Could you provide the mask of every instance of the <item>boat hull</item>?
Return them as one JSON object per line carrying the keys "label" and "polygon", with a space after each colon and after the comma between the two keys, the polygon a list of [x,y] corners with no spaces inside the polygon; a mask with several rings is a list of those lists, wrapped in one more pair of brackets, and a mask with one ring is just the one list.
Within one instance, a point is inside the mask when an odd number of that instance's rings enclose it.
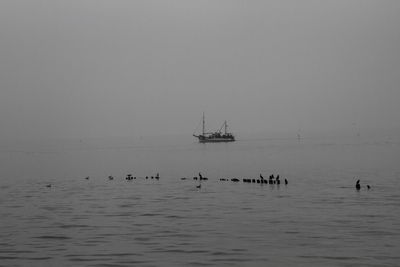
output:
{"label": "boat hull", "polygon": [[236,140],[233,138],[210,138],[198,137],[199,142],[202,143],[214,143],[229,142],[233,142]]}
{"label": "boat hull", "polygon": [[214,143],[229,142],[233,142],[236,140],[232,139],[214,139],[210,140],[199,140],[200,143]]}

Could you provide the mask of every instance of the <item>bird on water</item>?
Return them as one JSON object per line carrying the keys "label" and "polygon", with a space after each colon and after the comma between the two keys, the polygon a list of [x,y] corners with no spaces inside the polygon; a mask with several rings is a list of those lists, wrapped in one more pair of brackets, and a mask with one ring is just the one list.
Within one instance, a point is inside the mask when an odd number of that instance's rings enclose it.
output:
{"label": "bird on water", "polygon": [[355,187],[356,187],[356,190],[360,190],[361,186],[360,185],[360,180],[357,180]]}

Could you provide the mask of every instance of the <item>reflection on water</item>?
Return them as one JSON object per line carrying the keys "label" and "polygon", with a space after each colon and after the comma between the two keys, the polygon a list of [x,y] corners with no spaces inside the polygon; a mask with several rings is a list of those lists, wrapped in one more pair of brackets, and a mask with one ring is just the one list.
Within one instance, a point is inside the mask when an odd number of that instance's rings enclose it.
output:
{"label": "reflection on water", "polygon": [[[400,242],[400,203],[399,184],[400,168],[396,161],[400,155],[399,143],[312,142],[292,140],[249,140],[228,144],[201,145],[196,143],[134,144],[107,145],[103,143],[75,144],[46,148],[46,153],[4,150],[0,154],[2,165],[0,188],[0,266],[6,266],[268,266],[396,266],[400,260],[398,249]],[[288,186],[224,181],[219,178],[258,178],[261,172],[267,178],[272,172],[290,180]],[[192,179],[200,171],[210,179],[203,182],[200,190],[195,187],[199,182]],[[357,192],[354,187],[355,177],[361,179],[362,189]],[[126,173],[131,173],[138,178],[130,181],[125,180]],[[161,176],[160,180],[143,178],[157,173]],[[367,183],[372,185],[371,191],[364,188]],[[108,180],[108,175],[113,175],[116,179]]]}

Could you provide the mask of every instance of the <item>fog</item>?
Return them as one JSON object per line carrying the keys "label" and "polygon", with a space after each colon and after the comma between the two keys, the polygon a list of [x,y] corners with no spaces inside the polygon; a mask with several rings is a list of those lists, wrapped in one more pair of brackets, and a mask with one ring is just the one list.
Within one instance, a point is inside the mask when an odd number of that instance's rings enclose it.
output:
{"label": "fog", "polygon": [[205,111],[208,126],[215,130],[227,119],[234,133],[248,133],[305,130],[326,131],[365,129],[389,129],[400,128],[400,52],[400,1],[341,0],[329,1],[187,1],[60,1],[5,1],[0,1],[0,138],[76,138],[118,136],[141,136],[165,134],[192,134]]}

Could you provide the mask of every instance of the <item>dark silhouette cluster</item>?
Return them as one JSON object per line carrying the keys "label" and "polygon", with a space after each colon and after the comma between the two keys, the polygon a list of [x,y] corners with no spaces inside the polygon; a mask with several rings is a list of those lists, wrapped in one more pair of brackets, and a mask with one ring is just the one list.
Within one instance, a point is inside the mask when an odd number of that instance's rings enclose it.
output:
{"label": "dark silhouette cluster", "polygon": [[133,177],[132,174],[128,174],[125,179],[129,181],[130,181],[134,179],[136,179],[136,177]]}
{"label": "dark silhouette cluster", "polygon": [[[221,178],[218,180],[227,182],[230,181],[236,183],[241,181],[244,183],[255,183],[259,184],[280,185],[281,181],[279,174],[275,176],[274,174],[269,175],[268,179],[265,179],[261,173],[258,179],[252,178],[244,178],[240,179],[236,178]],[[200,171],[197,176],[193,177],[193,180],[199,180],[199,184],[195,187],[201,189],[201,181],[205,181],[209,179],[203,176]],[[137,178],[146,179],[152,179],[159,180],[160,178],[159,172],[155,176],[151,176],[139,177]],[[129,181],[136,180],[137,177],[130,174],[126,174],[125,180]],[[360,178],[356,182],[355,187],[358,192],[362,187],[360,183]],[[282,183],[288,186],[288,180],[285,178]],[[107,177],[110,181],[114,180],[114,177],[111,175]],[[371,190],[371,186],[367,184],[366,186],[365,186],[367,190]],[[52,187],[52,184],[46,184],[47,189]],[[83,179],[89,180],[91,178],[88,176]],[[181,180],[189,180],[185,177],[182,177]]]}
{"label": "dark silhouette cluster", "polygon": [[[242,182],[247,183],[267,184],[275,184],[280,185],[281,183],[280,177],[278,174],[275,178],[274,174],[270,175],[269,178],[270,179],[264,179],[264,178],[261,173],[259,179],[249,178],[244,178],[243,177]],[[241,180],[237,178],[233,178],[229,181],[235,182],[239,182]],[[220,178],[220,181],[228,181],[230,180],[225,178]],[[289,180],[285,179],[284,180],[285,185],[287,185]]]}
{"label": "dark silhouette cluster", "polygon": [[[204,180],[208,180],[208,178],[207,177],[203,177],[201,173],[199,171],[198,177],[193,177],[193,180],[201,180],[199,181]],[[184,179],[186,179],[185,177]]]}
{"label": "dark silhouette cluster", "polygon": [[[135,180],[138,178],[135,176],[134,176],[131,174],[127,174],[125,178],[125,180],[130,181]],[[160,178],[159,172],[158,174],[157,172],[156,176],[151,176],[151,179],[154,179],[159,180]],[[113,179],[114,181],[114,176],[110,175],[108,176],[108,180],[112,181]],[[89,180],[91,178],[88,176],[84,178],[87,179],[85,180]],[[149,176],[145,176],[145,179],[150,179]],[[142,176],[143,180],[144,178]],[[142,177],[138,177],[139,178],[140,178]],[[52,185],[48,186],[49,187]]]}
{"label": "dark silhouette cluster", "polygon": [[[159,180],[160,178],[159,173],[157,173],[156,176],[152,176],[149,178],[149,176],[145,176],[144,180],[145,179],[153,179]],[[136,176],[132,176],[132,174],[128,174],[125,179],[128,180],[128,181],[137,179],[137,177]],[[139,178],[141,178],[140,176]]]}
{"label": "dark silhouette cluster", "polygon": [[[261,173],[260,175],[260,179],[243,178],[241,182],[248,183],[268,184],[277,184],[277,185],[281,184],[280,176],[278,175],[275,177],[273,174],[269,176],[269,179],[264,179],[264,178]],[[240,182],[241,180],[237,178],[220,178],[219,181],[223,181]],[[193,177],[193,180],[198,180],[200,181],[204,180],[208,180],[208,178],[207,177],[203,177],[201,173],[200,172],[197,178],[197,176]],[[288,180],[286,179],[284,179],[284,184],[286,185],[288,184]],[[183,177],[182,176],[181,180],[186,180],[189,178]]]}
{"label": "dark silhouette cluster", "polygon": [[[361,188],[360,180],[358,179],[355,186],[357,191],[359,191]],[[370,185],[367,184],[366,186],[367,190],[370,190],[371,189]]]}

